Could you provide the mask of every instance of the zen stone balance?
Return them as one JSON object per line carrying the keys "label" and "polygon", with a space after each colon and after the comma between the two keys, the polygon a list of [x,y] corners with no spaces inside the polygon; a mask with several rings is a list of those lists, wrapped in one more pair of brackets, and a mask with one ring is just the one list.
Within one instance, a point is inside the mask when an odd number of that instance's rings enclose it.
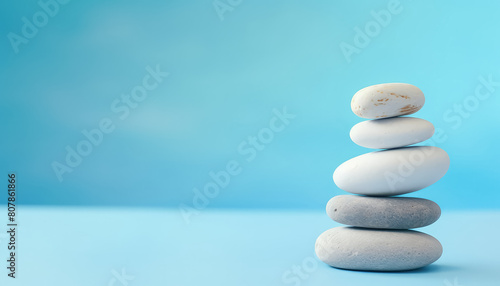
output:
{"label": "zen stone balance", "polygon": [[315,250],[319,259],[333,267],[352,270],[377,271],[403,271],[417,269],[428,265],[439,259],[442,253],[442,247],[439,241],[430,235],[410,229],[427,226],[437,221],[441,213],[440,207],[434,202],[426,199],[409,197],[393,197],[399,195],[415,192],[433,184],[443,177],[449,168],[450,160],[448,154],[438,147],[426,146],[407,146],[422,142],[432,137],[434,130],[432,123],[420,118],[401,116],[415,113],[423,107],[425,98],[421,90],[415,86],[403,83],[389,83],[370,86],[358,91],[352,98],[351,109],[358,116],[369,120],[357,124],[350,130],[350,136],[353,142],[360,146],[373,149],[385,149],[361,155],[351,159],[338,166],[333,175],[334,182],[341,189],[354,195],[337,195],[328,202],[326,209],[328,215],[332,220],[348,226],[333,228],[322,233],[316,241]]}

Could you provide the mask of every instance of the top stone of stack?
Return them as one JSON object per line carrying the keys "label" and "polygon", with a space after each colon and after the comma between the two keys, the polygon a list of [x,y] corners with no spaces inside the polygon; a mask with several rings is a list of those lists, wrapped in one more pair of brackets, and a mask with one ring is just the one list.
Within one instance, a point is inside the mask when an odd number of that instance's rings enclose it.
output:
{"label": "top stone of stack", "polygon": [[387,83],[369,86],[358,91],[353,97],[351,103],[351,109],[357,116],[368,119],[374,119],[395,117],[414,113],[421,109],[425,102],[425,98],[423,92],[417,87],[413,85],[404,83]]}

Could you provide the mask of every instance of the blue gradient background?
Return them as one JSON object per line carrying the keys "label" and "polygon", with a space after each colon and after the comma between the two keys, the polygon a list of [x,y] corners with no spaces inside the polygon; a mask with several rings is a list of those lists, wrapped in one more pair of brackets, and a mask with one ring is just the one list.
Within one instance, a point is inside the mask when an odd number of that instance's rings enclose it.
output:
{"label": "blue gradient background", "polygon": [[[438,145],[451,156],[451,166],[447,175],[436,184],[413,195],[434,200],[444,209],[498,209],[500,198],[498,190],[498,159],[500,86],[488,99],[482,101],[460,124],[445,118],[444,114],[474,94],[480,76],[500,81],[499,2],[487,1],[460,4],[450,1],[401,1],[402,11],[348,63],[339,48],[341,42],[353,44],[354,30],[372,20],[371,10],[379,11],[387,6],[387,1],[246,1],[225,14],[222,22],[210,1],[95,1],[73,1],[60,7],[59,13],[26,44],[21,44],[16,55],[7,37],[8,32],[21,33],[22,17],[30,17],[40,9],[36,1],[2,1],[0,5],[0,34],[5,35],[0,43],[2,100],[0,114],[3,138],[0,156],[2,174],[17,172],[20,203],[28,205],[90,205],[175,207],[193,202],[193,188],[201,188],[211,180],[209,172],[223,170],[230,159],[240,162],[242,170],[218,196],[210,200],[209,208],[264,208],[323,209],[329,197],[345,193],[335,186],[331,177],[335,168],[346,160],[369,151],[354,144],[349,138],[349,129],[361,120],[350,111],[350,101],[353,94],[365,86],[386,82],[407,82],[419,86],[426,94],[426,105],[415,116],[429,120],[448,137]],[[117,127],[60,183],[51,166],[53,161],[64,162],[66,145],[74,147],[83,137],[81,130],[96,128],[103,117],[112,118]],[[158,65],[171,75],[121,122],[110,108],[111,102],[140,83],[146,72],[145,67]],[[237,150],[239,144],[268,125],[275,109],[284,108],[297,116],[250,163]]]}

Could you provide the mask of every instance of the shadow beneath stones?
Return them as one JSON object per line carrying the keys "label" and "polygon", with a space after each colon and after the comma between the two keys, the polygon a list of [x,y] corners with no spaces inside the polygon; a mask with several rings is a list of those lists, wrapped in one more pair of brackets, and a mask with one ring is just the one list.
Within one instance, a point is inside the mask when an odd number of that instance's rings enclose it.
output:
{"label": "shadow beneath stones", "polygon": [[402,273],[400,274],[409,273],[427,273],[448,272],[453,272],[462,270],[463,268],[459,267],[455,265],[437,264],[432,264],[418,269],[406,271],[394,272],[389,272],[392,273]]}
{"label": "shadow beneath stones", "polygon": [[[422,273],[426,274],[430,273],[447,272],[454,272],[462,270],[462,268],[454,265],[432,264],[427,266],[420,268],[412,270],[400,271],[374,271],[356,270],[337,268],[336,269],[347,271],[359,272],[374,273],[392,274],[396,275],[401,274],[401,275],[408,274],[418,274]],[[336,267],[331,267],[334,268]]]}

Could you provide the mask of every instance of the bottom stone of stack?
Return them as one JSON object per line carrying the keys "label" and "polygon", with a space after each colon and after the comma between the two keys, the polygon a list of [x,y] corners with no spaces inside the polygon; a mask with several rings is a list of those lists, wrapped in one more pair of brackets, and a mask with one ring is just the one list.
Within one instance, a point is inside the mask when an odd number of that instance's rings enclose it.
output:
{"label": "bottom stone of stack", "polygon": [[439,241],[430,235],[421,232],[409,230],[391,230],[371,229],[352,227],[337,227],[326,231],[319,236],[315,245],[315,250],[319,259],[329,265],[337,268],[353,270],[374,271],[403,271],[417,269],[428,265],[439,259],[442,253],[442,247]]}

